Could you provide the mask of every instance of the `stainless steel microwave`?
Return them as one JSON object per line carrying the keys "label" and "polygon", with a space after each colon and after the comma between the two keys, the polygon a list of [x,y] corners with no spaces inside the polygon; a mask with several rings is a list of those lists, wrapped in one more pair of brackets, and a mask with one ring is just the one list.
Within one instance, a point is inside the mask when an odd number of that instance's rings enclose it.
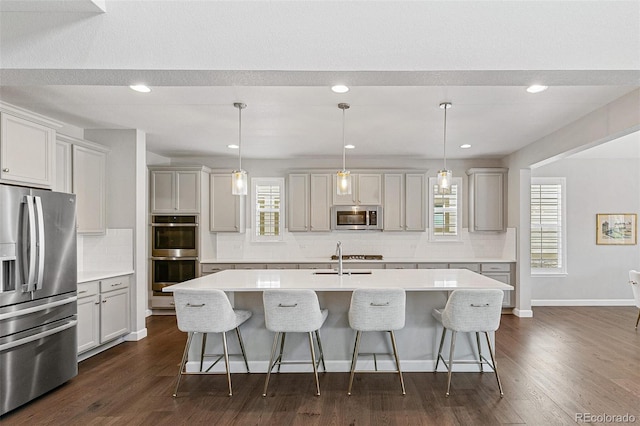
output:
{"label": "stainless steel microwave", "polygon": [[331,224],[333,230],[383,230],[383,224],[382,207],[374,205],[358,205],[356,206],[332,206],[331,211]]}

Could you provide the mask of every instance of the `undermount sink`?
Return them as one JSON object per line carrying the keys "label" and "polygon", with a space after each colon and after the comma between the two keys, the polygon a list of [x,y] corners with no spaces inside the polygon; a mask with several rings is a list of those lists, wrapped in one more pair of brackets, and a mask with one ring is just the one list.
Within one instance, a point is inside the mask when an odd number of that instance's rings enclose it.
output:
{"label": "undermount sink", "polygon": [[[364,274],[368,275],[372,274],[372,271],[368,270],[356,270],[354,271],[343,271],[343,275],[364,275]],[[313,272],[313,274],[318,275],[338,275],[338,271],[315,271],[317,272]]]}

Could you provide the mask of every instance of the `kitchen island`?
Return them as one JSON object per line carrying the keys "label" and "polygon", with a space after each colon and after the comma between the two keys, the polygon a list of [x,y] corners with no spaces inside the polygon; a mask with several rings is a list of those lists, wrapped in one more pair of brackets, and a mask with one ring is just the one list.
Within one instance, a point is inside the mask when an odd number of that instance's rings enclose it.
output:
{"label": "kitchen island", "polygon": [[[372,288],[395,287],[403,288],[407,291],[406,322],[404,329],[395,332],[403,371],[433,371],[441,329],[431,314],[432,309],[444,307],[449,292],[458,289],[489,289],[513,290],[512,286],[465,269],[423,269],[393,270],[389,269],[345,270],[341,277],[333,270],[227,270],[166,287],[162,291],[169,292],[180,288],[203,289],[219,289],[227,292],[234,307],[253,311],[253,317],[242,326],[242,331],[250,366],[252,372],[266,372],[269,358],[273,335],[265,328],[262,295],[264,289],[285,289],[302,288],[315,290],[318,294],[321,307],[329,310],[329,316],[321,331],[327,371],[349,371],[355,333],[348,325],[348,315],[351,293],[355,288]],[[284,359],[301,361],[309,359],[307,336],[300,333],[294,333],[287,336]],[[361,343],[360,352],[391,352],[387,338],[382,339],[382,333],[366,333]],[[460,336],[456,346],[456,359],[475,359],[475,338]],[[189,358],[188,369],[194,371],[198,364],[200,349],[194,341]],[[221,338],[207,338],[207,353],[221,353]],[[282,371],[311,371],[311,364],[283,365]],[[379,356],[378,363],[380,369],[393,369],[393,361]],[[241,360],[231,360],[232,371],[241,372],[245,370]],[[240,353],[236,340],[229,337],[230,352]],[[373,361],[363,357],[359,368],[373,368]],[[477,367],[468,365],[457,365],[457,371],[477,371]],[[222,371],[225,366],[218,364],[213,369]]]}

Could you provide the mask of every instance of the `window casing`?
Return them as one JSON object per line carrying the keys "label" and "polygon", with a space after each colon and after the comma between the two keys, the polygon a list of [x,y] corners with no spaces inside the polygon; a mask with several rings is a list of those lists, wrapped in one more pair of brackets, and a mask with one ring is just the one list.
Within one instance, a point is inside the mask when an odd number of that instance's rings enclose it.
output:
{"label": "window casing", "polygon": [[566,182],[564,178],[531,178],[530,208],[530,258],[532,275],[566,275]]}
{"label": "window casing", "polygon": [[437,187],[437,178],[429,177],[429,232],[430,240],[435,241],[460,241],[462,216],[461,212],[462,188],[462,178],[453,178],[451,188],[451,193],[446,195],[438,194]]}
{"label": "window casing", "polygon": [[284,178],[252,178],[252,241],[258,242],[283,241],[284,223]]}

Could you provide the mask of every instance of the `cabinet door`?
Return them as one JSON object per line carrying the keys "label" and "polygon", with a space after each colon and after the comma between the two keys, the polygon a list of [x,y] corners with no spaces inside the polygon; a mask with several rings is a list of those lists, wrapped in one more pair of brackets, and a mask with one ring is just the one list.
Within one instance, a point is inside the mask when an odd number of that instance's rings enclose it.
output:
{"label": "cabinet door", "polygon": [[292,232],[309,230],[309,206],[310,202],[309,193],[309,174],[289,174],[288,179],[288,230]]}
{"label": "cabinet door", "polygon": [[382,205],[382,176],[379,174],[359,174],[357,177],[358,184],[357,185],[357,203],[364,205]]}
{"label": "cabinet door", "polygon": [[399,173],[397,174],[384,174],[384,230],[387,231],[402,231],[405,227],[405,215],[404,211],[405,207],[404,194],[404,175]]}
{"label": "cabinet door", "polygon": [[[511,276],[510,272],[482,272],[482,275],[492,278],[503,283],[511,285]],[[504,291],[503,304],[502,302],[503,307],[514,307],[513,298],[513,291],[509,290],[510,291]]]}
{"label": "cabinet door", "polygon": [[357,187],[358,185],[357,174],[351,174],[352,186],[352,190],[351,194],[345,195],[338,195],[336,190],[337,186],[337,178],[336,174],[332,174],[332,184],[331,188],[332,200],[333,205],[353,205],[357,204]]}
{"label": "cabinet door", "polygon": [[200,172],[196,171],[176,171],[175,182],[176,182],[175,207],[177,213],[200,213]]}
{"label": "cabinet door", "polygon": [[482,231],[502,231],[504,228],[503,207],[504,203],[503,196],[504,191],[503,186],[504,175],[501,173],[485,173],[476,175],[474,189],[475,195],[474,199],[475,205],[474,215],[475,219],[475,230]]}
{"label": "cabinet door", "polygon": [[51,188],[54,178],[55,144],[55,131],[45,126],[17,117],[2,113],[0,125],[0,181],[11,183],[27,184],[31,186],[46,188]]}
{"label": "cabinet door", "polygon": [[100,330],[100,342],[102,343],[122,336],[126,334],[130,331],[129,326],[129,292],[126,287],[125,289],[117,290],[101,294],[100,317],[101,315]]}
{"label": "cabinet door", "polygon": [[150,196],[151,202],[151,213],[175,213],[175,172],[171,171],[152,171],[150,180],[151,184],[151,192]]}
{"label": "cabinet door", "polygon": [[79,146],[73,145],[73,190],[77,198],[77,233],[85,233],[104,234],[106,229],[106,153]]}
{"label": "cabinet door", "polygon": [[88,296],[90,297],[79,298],[77,301],[77,335],[78,353],[80,353],[98,346],[100,342],[100,329],[99,325],[100,313],[100,295]]}
{"label": "cabinet door", "polygon": [[210,177],[210,230],[213,232],[244,232],[244,202],[245,196],[239,196],[233,195],[231,191],[232,185],[232,181],[231,174],[211,174]]}
{"label": "cabinet door", "polygon": [[405,201],[405,229],[408,231],[426,231],[427,218],[426,211],[427,211],[425,175],[420,173],[407,173],[405,179],[405,186],[406,190]]}
{"label": "cabinet door", "polygon": [[61,141],[56,141],[56,153],[55,170],[56,170],[54,183],[52,190],[59,192],[72,193],[72,146],[70,143]]}
{"label": "cabinet door", "polygon": [[315,232],[318,231],[331,231],[330,213],[331,203],[332,180],[330,174],[311,174],[310,179],[310,230]]}

